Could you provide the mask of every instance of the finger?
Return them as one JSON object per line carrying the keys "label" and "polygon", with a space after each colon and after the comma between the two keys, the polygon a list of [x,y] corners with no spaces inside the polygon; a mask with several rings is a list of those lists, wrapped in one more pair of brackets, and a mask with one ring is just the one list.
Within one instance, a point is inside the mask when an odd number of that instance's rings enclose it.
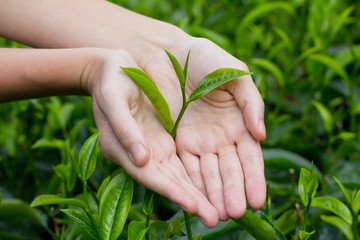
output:
{"label": "finger", "polygon": [[201,174],[200,163],[199,157],[196,156],[188,152],[182,152],[180,153],[179,154],[180,158],[186,170],[186,171],[192,182],[195,187],[202,192],[205,197],[208,197],[207,194],[204,182]]}
{"label": "finger", "polygon": [[244,115],[245,123],[247,128],[256,140],[261,141],[266,138],[266,133],[264,121],[264,103],[259,92],[256,87],[250,75],[246,75],[229,83],[228,88],[235,98],[240,107],[240,108]]}
{"label": "finger", "polygon": [[263,205],[265,201],[266,195],[266,186],[264,172],[264,166],[262,154],[259,142],[254,139],[249,133],[238,141],[237,145],[237,149],[243,171],[244,172],[246,197],[249,204],[252,208],[256,209],[260,209]]}
{"label": "finger", "polygon": [[218,158],[216,154],[208,153],[200,157],[200,165],[202,174],[207,192],[208,198],[212,205],[217,209],[219,216],[220,220],[224,221],[228,219],[229,217],[226,211],[225,206],[223,192],[222,180],[220,174],[218,162]]}
{"label": "finger", "polygon": [[235,145],[231,145],[223,148],[219,150],[219,167],[223,182],[224,193],[225,203],[226,209],[229,216],[237,219],[241,217],[245,213],[246,207],[246,201],[244,191],[244,177],[240,162]]}

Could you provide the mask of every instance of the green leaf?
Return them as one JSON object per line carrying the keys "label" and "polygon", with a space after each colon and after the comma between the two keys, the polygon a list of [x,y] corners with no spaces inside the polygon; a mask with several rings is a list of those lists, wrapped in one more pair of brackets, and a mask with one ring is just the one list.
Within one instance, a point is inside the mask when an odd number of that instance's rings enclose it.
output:
{"label": "green leaf", "polygon": [[67,149],[67,154],[68,160],[69,158],[72,166],[72,167],[75,171],[78,177],[81,179],[81,174],[78,161],[76,161],[71,152]]}
{"label": "green leaf", "polygon": [[209,74],[203,78],[187,100],[187,104],[198,99],[217,87],[229,81],[242,76],[252,74],[252,73],[245,71],[237,69],[231,68],[220,68]]}
{"label": "green leaf", "polygon": [[350,194],[348,192],[342,183],[334,176],[333,177],[339,186],[345,198],[348,205],[350,205],[352,201],[351,200]]}
{"label": "green leaf", "polygon": [[80,210],[72,209],[61,209],[62,213],[63,212],[72,219],[81,225],[92,238],[96,240],[99,239],[96,226],[94,226],[89,218],[86,213]]}
{"label": "green leaf", "polygon": [[102,182],[97,192],[97,199],[100,201],[105,190],[110,182],[111,178],[111,176],[109,176],[105,178]]}
{"label": "green leaf", "polygon": [[256,58],[255,58],[251,60],[251,64],[258,66],[264,69],[272,74],[276,79],[280,87],[283,88],[285,84],[285,80],[283,75],[282,72],[279,67],[272,62],[266,59]]}
{"label": "green leaf", "polygon": [[169,228],[169,223],[167,222],[161,221],[157,221],[152,223],[151,224],[148,231],[149,237],[149,239],[152,240],[164,240],[168,239],[169,236],[168,235],[170,229]]}
{"label": "green leaf", "polygon": [[189,50],[186,60],[184,67],[184,72],[185,82],[187,77],[188,66],[190,54],[190,50]]}
{"label": "green leaf", "polygon": [[121,67],[122,70],[136,83],[145,94],[148,98],[156,110],[161,121],[168,133],[172,130],[174,123],[171,117],[169,106],[161,93],[155,84],[150,78],[149,76],[139,69],[130,67]]}
{"label": "green leaf", "polygon": [[286,237],[285,237],[283,232],[278,228],[274,225],[267,215],[262,212],[260,212],[261,216],[261,218],[265,220],[275,231],[276,235],[279,240],[286,240]]}
{"label": "green leaf", "polygon": [[255,214],[247,210],[246,210],[245,214],[239,219],[232,219],[238,224],[239,224],[242,229],[246,231],[256,239],[261,240],[265,239],[270,240],[277,240],[276,232],[275,231],[270,224],[263,220]]}
{"label": "green leaf", "polygon": [[354,236],[350,225],[341,218],[336,216],[331,216],[321,215],[320,217],[322,221],[323,221],[334,226],[343,232],[347,239],[352,240],[354,239]]}
{"label": "green leaf", "polygon": [[306,206],[308,205],[309,198],[309,194],[307,190],[307,186],[309,181],[310,181],[312,173],[308,170],[303,168],[304,169],[301,169],[299,181],[298,188],[299,193],[300,197],[301,200],[305,207]]}
{"label": "green leaf", "polygon": [[40,195],[42,196],[38,196],[31,204],[30,207],[35,207],[47,205],[58,204],[67,204],[80,207],[84,209],[86,209],[86,204],[82,201],[78,199],[72,198],[62,198],[58,196],[54,195]]}
{"label": "green leaf", "polygon": [[360,209],[360,190],[357,190],[357,193],[356,193],[351,205],[352,209],[354,213],[358,213]]}
{"label": "green leaf", "polygon": [[[301,170],[301,168],[311,169],[311,162],[307,159],[295,153],[281,149],[277,149],[273,148],[274,149],[263,149],[263,155],[264,161],[266,168],[275,168],[285,170],[287,171],[292,168],[297,172],[299,173]],[[314,171],[317,172],[319,176],[321,176],[320,171],[315,165],[314,167]]]}
{"label": "green leaf", "polygon": [[131,221],[128,228],[128,238],[126,239],[130,239],[139,240],[144,239],[145,235],[148,230],[143,228],[145,227],[139,222],[135,221]]}
{"label": "green leaf", "polygon": [[61,150],[62,150],[65,145],[65,144],[64,140],[60,140],[56,139],[51,140],[44,138],[42,138],[38,140],[31,146],[31,149],[44,148],[55,148]]}
{"label": "green leaf", "polygon": [[289,210],[285,212],[276,220],[275,225],[283,234],[286,234],[290,232],[296,228],[298,224],[297,213],[296,215],[296,210],[292,209]]}
{"label": "green leaf", "polygon": [[312,103],[318,111],[323,121],[324,125],[325,128],[328,134],[331,134],[334,126],[334,122],[333,117],[329,110],[328,110],[326,106],[321,103],[316,101],[312,101]]}
{"label": "green leaf", "polygon": [[344,68],[343,68],[341,64],[339,64],[336,60],[329,56],[324,54],[314,54],[309,57],[309,59],[314,60],[324,65],[329,68],[334,72],[340,76],[344,81],[347,86],[349,86],[350,79]]}
{"label": "green leaf", "polygon": [[54,167],[53,168],[55,172],[56,175],[61,179],[62,183],[65,188],[64,190],[64,194],[66,194],[70,192],[74,189],[76,181],[76,177],[74,173],[71,168],[62,163]]}
{"label": "green leaf", "polygon": [[154,197],[155,193],[152,191],[146,188],[143,200],[143,210],[146,216],[150,216],[152,214],[154,205]]}
{"label": "green leaf", "polygon": [[3,199],[1,204],[0,207],[0,221],[8,221],[17,222],[28,221],[35,222],[42,226],[45,226],[39,213],[36,209],[31,208],[29,204],[19,199]]}
{"label": "green leaf", "polygon": [[299,231],[299,236],[301,240],[305,240],[309,238],[309,237],[315,233],[315,230],[311,232],[310,233],[302,230]]}
{"label": "green leaf", "polygon": [[85,143],[83,145],[80,151],[79,156],[79,169],[81,174],[81,178],[84,183],[92,174],[95,169],[96,165],[97,155],[97,149],[99,136],[98,132],[87,139]]}
{"label": "green leaf", "polygon": [[337,215],[347,222],[347,223],[351,225],[353,221],[351,213],[349,209],[344,203],[339,200],[335,198],[324,196],[322,197],[317,197],[313,199],[311,203],[311,207],[317,207],[331,212]]}
{"label": "green leaf", "polygon": [[132,199],[133,193],[133,180],[127,175],[123,169],[110,181],[110,182],[106,188],[101,199],[100,204],[99,216],[100,218],[100,235],[102,240],[116,240],[121,233],[128,215]]}
{"label": "green leaf", "polygon": [[66,103],[61,107],[59,113],[58,111],[59,117],[59,121],[61,128],[65,129],[70,119],[72,113],[75,107],[76,106],[72,103]]}
{"label": "green leaf", "polygon": [[178,78],[180,83],[181,89],[184,89],[185,85],[186,78],[184,74],[184,72],[182,68],[177,60],[171,53],[166,50],[165,51],[169,58],[173,66]]}

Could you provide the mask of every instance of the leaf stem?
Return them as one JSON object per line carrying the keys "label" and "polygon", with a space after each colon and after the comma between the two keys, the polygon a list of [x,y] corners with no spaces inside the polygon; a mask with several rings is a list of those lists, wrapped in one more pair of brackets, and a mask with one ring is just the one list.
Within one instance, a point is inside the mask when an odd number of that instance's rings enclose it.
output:
{"label": "leaf stem", "polygon": [[302,226],[302,230],[305,231],[306,231],[307,222],[308,214],[310,209],[312,198],[313,197],[310,197],[308,203],[308,205],[307,205],[305,210],[303,222]]}
{"label": "leaf stem", "polygon": [[190,221],[188,213],[184,210],[183,209],[184,218],[187,232],[187,236],[189,240],[192,240],[192,232],[191,228]]}
{"label": "leaf stem", "polygon": [[170,134],[171,134],[172,137],[175,141],[176,136],[176,132],[181,119],[183,115],[189,104],[188,102],[184,101],[183,100],[183,105],[181,110],[177,118],[173,128]]}

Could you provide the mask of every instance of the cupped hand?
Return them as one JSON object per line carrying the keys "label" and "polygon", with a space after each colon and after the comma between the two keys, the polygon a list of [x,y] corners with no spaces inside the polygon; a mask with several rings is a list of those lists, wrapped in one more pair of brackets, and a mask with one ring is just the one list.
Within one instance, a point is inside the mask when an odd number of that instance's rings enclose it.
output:
{"label": "cupped hand", "polygon": [[95,59],[91,65],[94,71],[88,71],[85,83],[92,95],[93,109],[95,119],[98,130],[101,131],[100,138],[100,148],[103,155],[124,168],[127,173],[144,186],[168,198],[190,213],[197,215],[207,227],[214,227],[219,220],[217,211],[204,196],[192,183],[181,161],[177,156],[174,141],[162,126],[155,110],[150,102],[130,78],[122,71],[119,67],[138,67],[133,58],[124,51],[109,51],[101,52],[100,57]]}
{"label": "cupped hand", "polygon": [[[191,181],[209,200],[218,212],[220,220],[226,220],[230,217],[237,218],[241,217],[246,210],[247,202],[252,208],[259,209],[265,203],[266,189],[264,174],[264,167],[261,149],[258,141],[265,139],[265,128],[263,119],[264,105],[260,95],[250,76],[245,76],[229,82],[212,91],[199,100],[191,103],[185,113],[177,131],[176,140],[177,151]],[[223,50],[209,40],[192,38],[190,41],[184,41],[167,50],[173,53],[180,63],[184,64],[187,53],[191,49],[188,71],[186,92],[188,97],[204,76],[218,68],[227,67],[248,70],[246,65]],[[181,94],[176,76],[166,55],[160,54],[147,62],[145,70],[163,90],[165,98],[169,101],[174,119],[181,108]]]}

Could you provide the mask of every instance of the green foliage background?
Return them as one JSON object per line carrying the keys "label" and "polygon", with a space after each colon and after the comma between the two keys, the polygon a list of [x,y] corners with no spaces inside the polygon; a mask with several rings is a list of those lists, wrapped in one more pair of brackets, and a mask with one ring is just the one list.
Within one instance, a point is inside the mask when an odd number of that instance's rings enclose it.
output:
{"label": "green foliage background", "polygon": [[[116,0],[112,2],[135,11],[179,26],[191,35],[208,38],[238,58],[246,62],[253,73],[253,78],[263,97],[266,107],[265,118],[267,129],[267,139],[262,144],[270,197],[269,214],[273,220],[287,221],[287,229],[282,229],[288,239],[296,239],[302,207],[297,190],[297,184],[301,167],[310,168],[313,161],[320,180],[317,196],[331,196],[344,201],[343,194],[331,176],[336,176],[350,192],[360,187],[360,1],[322,0],[315,1],[297,0],[288,1],[250,0],[237,1],[225,0],[191,0],[177,1],[139,0],[127,1]],[[0,183],[2,198],[0,209],[0,239],[56,239],[60,239],[61,225],[69,220],[56,208],[31,209],[27,205],[37,196],[45,193],[74,195],[82,190],[69,169],[66,182],[58,166],[67,163],[64,147],[75,146],[74,151],[79,151],[83,142],[95,131],[90,98],[69,96],[38,99],[0,104]],[[206,229],[200,225],[197,219],[192,218],[193,232],[203,234],[203,239],[251,239],[249,235],[231,222],[222,223],[214,229]],[[321,220],[321,216],[331,214],[318,208],[311,208],[308,228],[317,232],[309,239],[346,239],[342,232]],[[90,180],[91,189],[97,190],[101,181],[117,167],[99,154],[97,167]],[[178,211],[178,207],[161,197],[157,197],[155,214],[158,218],[166,220]],[[144,219],[140,210],[144,188],[135,184],[133,204],[129,216],[130,220]],[[0,39],[0,47],[27,47],[5,39]],[[12,212],[7,208],[9,199],[17,199]],[[69,230],[68,240],[78,232],[76,226]],[[58,229],[53,226],[56,218]]]}

